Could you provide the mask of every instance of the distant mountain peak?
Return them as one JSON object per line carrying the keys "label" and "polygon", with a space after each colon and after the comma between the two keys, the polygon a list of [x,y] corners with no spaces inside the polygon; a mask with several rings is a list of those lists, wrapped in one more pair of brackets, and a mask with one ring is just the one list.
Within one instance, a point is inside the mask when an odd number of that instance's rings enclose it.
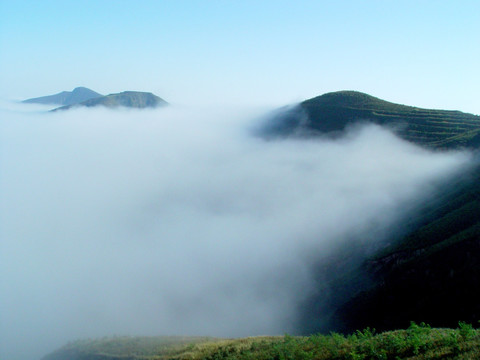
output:
{"label": "distant mountain peak", "polygon": [[[86,92],[90,92],[94,91],[90,89],[85,87],[77,87],[73,89],[72,93]],[[96,94],[98,94],[97,92]]]}
{"label": "distant mountain peak", "polygon": [[101,97],[102,95],[92,90],[85,87],[77,87],[71,91],[63,91],[59,93],[52,95],[34,98],[28,99],[21,102],[26,103],[50,104],[54,105],[70,105],[82,102],[94,98]]}
{"label": "distant mountain peak", "polygon": [[154,108],[169,105],[166,101],[150,92],[124,91],[119,93],[115,93],[90,99],[82,102],[57,108],[52,111],[72,109],[74,107],[91,107],[102,106],[110,108],[122,107],[135,108]]}

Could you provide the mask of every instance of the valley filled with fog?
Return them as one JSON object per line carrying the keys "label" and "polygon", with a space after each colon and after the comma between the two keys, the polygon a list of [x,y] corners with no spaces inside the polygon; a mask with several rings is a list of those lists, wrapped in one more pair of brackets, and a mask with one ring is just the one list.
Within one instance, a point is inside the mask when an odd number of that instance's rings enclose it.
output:
{"label": "valley filled with fog", "polygon": [[42,356],[71,339],[116,335],[206,335],[226,337],[294,333],[298,307],[312,292],[312,268],[335,249],[366,232],[377,234],[366,246],[375,245],[396,221],[434,194],[436,185],[468,166],[470,155],[462,152],[431,152],[401,140],[379,126],[367,125],[353,129],[335,140],[329,138],[264,140],[253,133],[263,115],[273,109],[203,108],[172,107],[154,110],[133,110],[81,109],[66,112],[48,113],[32,107],[3,104],[0,113],[1,168],[0,251],[0,358],[24,360]]}

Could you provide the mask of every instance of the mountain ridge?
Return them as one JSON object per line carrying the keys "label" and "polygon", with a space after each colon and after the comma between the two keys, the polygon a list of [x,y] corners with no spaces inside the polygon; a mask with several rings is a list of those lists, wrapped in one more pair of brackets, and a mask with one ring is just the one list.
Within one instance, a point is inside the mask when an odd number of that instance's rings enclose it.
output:
{"label": "mountain ridge", "polygon": [[66,110],[78,107],[91,107],[104,106],[108,108],[124,107],[133,108],[154,108],[169,105],[166,101],[150,92],[124,91],[119,93],[115,93],[91,99],[75,104],[63,106],[52,110],[53,111]]}
{"label": "mountain ridge", "polygon": [[300,135],[301,136],[312,136],[328,134],[334,136],[344,131],[350,126],[364,122],[369,122],[390,128],[401,138],[428,148],[447,149],[464,147],[473,148],[480,146],[480,116],[470,114],[455,110],[446,110],[426,109],[389,102],[358,91],[343,90],[324,94],[304,101],[293,107],[281,109],[268,119],[265,128],[261,131],[268,137]]}
{"label": "mountain ridge", "polygon": [[34,98],[24,100],[21,102],[31,104],[35,103],[40,104],[63,105],[49,111],[67,110],[78,107],[90,107],[103,106],[109,108],[123,107],[130,108],[154,108],[169,105],[166,101],[150,92],[130,91],[125,91],[118,93],[103,95],[84,87],[78,87],[71,91],[63,91],[57,94]]}
{"label": "mountain ridge", "polygon": [[34,103],[39,104],[66,105],[70,105],[103,96],[103,95],[85,87],[77,87],[71,91],[63,91],[59,93],[51,95],[33,98],[27,99],[22,101],[22,103],[28,103],[32,104]]}

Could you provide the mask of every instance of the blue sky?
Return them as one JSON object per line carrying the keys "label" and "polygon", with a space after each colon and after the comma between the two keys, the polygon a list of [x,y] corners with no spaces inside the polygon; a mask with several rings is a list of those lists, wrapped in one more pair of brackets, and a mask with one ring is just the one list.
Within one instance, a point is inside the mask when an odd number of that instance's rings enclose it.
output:
{"label": "blue sky", "polygon": [[480,97],[478,93],[480,78],[480,1],[264,1],[101,1],[58,1],[54,0],[28,1],[0,1],[0,99],[20,99],[50,94],[84,85],[104,94],[128,90],[150,91],[175,104],[225,104],[281,106],[332,91],[347,89],[363,91],[390,101],[424,107],[455,109],[480,114]]}

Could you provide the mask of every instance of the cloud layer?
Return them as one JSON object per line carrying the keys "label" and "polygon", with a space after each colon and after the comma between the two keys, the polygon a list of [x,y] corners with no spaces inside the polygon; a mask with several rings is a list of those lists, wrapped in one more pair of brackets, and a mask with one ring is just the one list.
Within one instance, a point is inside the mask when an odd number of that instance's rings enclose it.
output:
{"label": "cloud layer", "polygon": [[29,113],[11,109],[1,113],[1,178],[0,313],[0,357],[21,360],[40,356],[69,340],[115,334],[146,335],[177,334],[188,335],[239,336],[293,332],[297,304],[310,294],[310,266],[344,241],[373,228],[380,232],[402,215],[403,211],[416,201],[428,200],[437,182],[453,174],[468,162],[468,155],[461,153],[431,153],[400,140],[387,131],[375,126],[353,129],[344,137],[335,141],[327,139],[267,141],[251,136],[248,130],[258,112],[227,109],[169,109],[153,111],[116,111],[83,109],[52,114]]}

